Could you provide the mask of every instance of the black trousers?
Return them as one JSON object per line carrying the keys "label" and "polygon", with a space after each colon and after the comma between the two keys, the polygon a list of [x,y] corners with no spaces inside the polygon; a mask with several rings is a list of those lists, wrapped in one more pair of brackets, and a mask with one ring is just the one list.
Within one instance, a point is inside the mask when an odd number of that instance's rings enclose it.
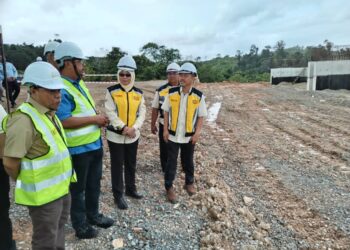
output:
{"label": "black trousers", "polygon": [[167,144],[168,154],[168,158],[164,175],[165,179],[165,187],[167,190],[172,187],[176,174],[178,153],[181,148],[183,159],[182,163],[185,174],[185,184],[188,185],[194,183],[194,163],[193,159],[195,144],[194,146],[191,142],[182,144],[173,142],[169,140]]}
{"label": "black trousers", "polygon": [[[167,164],[168,153],[167,144],[164,140],[163,135],[163,131],[164,125],[160,123],[159,124],[159,129],[158,133],[159,139],[160,157],[160,161],[163,174],[164,173],[165,173],[166,164]],[[183,171],[185,171],[184,168],[184,159],[183,152],[181,149],[180,153],[181,163]]]}
{"label": "black trousers", "polygon": [[[20,85],[17,80],[13,81],[8,81],[9,93],[9,99],[12,105],[15,105],[15,101],[17,98],[20,92]],[[5,80],[4,82],[3,80],[3,86],[6,91],[6,89]]]}
{"label": "black trousers", "polygon": [[99,213],[99,206],[100,184],[102,173],[103,148],[96,150],[87,152],[82,154],[72,155],[72,159],[73,167],[77,175],[78,181],[75,183],[71,183],[70,189],[71,195],[71,210],[70,210],[72,225],[74,229],[76,229],[84,225],[87,217],[92,218],[97,217]]}
{"label": "black trousers", "polygon": [[9,177],[5,171],[4,168],[3,163],[1,158],[0,160],[0,249],[8,250],[9,249],[15,249],[15,243],[12,239],[12,226],[11,221],[9,217],[10,202],[9,195],[10,186]]}
{"label": "black trousers", "polygon": [[124,192],[124,178],[125,180],[125,191],[136,191],[135,177],[136,171],[136,163],[138,144],[138,140],[134,142],[129,144],[121,144],[108,141],[109,149],[110,150],[111,168],[112,191],[115,199],[123,196]]}

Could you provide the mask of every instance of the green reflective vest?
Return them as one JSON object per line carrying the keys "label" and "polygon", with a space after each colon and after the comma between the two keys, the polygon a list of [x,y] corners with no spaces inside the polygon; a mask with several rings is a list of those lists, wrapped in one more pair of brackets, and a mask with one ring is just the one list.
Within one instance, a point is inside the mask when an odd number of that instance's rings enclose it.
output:
{"label": "green reflective vest", "polygon": [[[79,84],[80,88],[85,92],[88,98],[85,97],[72,83],[67,80],[63,78],[63,83],[64,81],[65,88],[68,92],[73,98],[75,104],[75,108],[72,112],[72,117],[83,117],[92,116],[96,115],[95,104],[83,80],[80,80],[78,84]],[[69,129],[65,129],[65,133],[67,138],[68,147],[74,147],[88,144],[97,141],[101,136],[101,132],[100,128],[96,125],[89,125],[79,128]]]}
{"label": "green reflective vest", "polygon": [[[30,117],[36,130],[41,136],[44,141],[48,146],[49,150],[46,154],[33,159],[25,157],[21,159],[20,172],[16,181],[15,194],[15,202],[22,205],[37,206],[43,205],[55,200],[69,193],[69,188],[70,182],[76,181],[76,176],[73,169],[69,152],[66,143],[66,138],[64,137],[63,128],[57,116],[53,116],[62,133],[62,137],[48,116],[39,112],[30,103],[24,103],[14,112],[22,112]],[[3,122],[3,128],[6,134],[8,115]]]}

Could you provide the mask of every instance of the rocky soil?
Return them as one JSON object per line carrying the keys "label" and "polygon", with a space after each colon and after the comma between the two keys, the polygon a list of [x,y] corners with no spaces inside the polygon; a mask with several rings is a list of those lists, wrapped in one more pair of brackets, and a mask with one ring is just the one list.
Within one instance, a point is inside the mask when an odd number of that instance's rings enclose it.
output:
{"label": "rocky soil", "polygon": [[[144,90],[147,103],[148,115],[144,124],[138,152],[137,175],[138,190],[146,196],[143,200],[137,201],[127,198],[129,209],[125,211],[118,210],[114,204],[111,192],[109,150],[105,142],[104,171],[100,201],[101,211],[117,220],[115,225],[108,229],[100,229],[98,238],[90,240],[77,240],[71,227],[67,224],[66,249],[248,249],[350,249],[350,124],[350,92],[325,90],[312,93],[305,91],[305,84],[271,86],[266,83],[239,84],[233,83],[199,84],[199,88],[205,93],[210,116],[204,127],[202,135],[195,152],[197,194],[191,197],[183,190],[184,176],[179,167],[176,184],[176,191],[180,201],[174,205],[166,201],[159,159],[158,138],[150,133],[151,102],[154,89],[162,82],[145,82],[137,85]],[[31,225],[26,208],[13,204],[11,213],[18,249],[30,249]],[[103,100],[108,83],[88,84],[100,111],[103,112]]]}

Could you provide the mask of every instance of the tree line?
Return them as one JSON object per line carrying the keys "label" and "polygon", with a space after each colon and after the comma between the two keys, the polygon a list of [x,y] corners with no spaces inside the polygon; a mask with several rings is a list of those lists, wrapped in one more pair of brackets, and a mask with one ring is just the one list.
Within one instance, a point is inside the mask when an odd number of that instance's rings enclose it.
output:
{"label": "tree line", "polygon": [[[297,46],[286,48],[286,43],[282,40],[277,42],[274,46],[268,45],[261,49],[257,46],[252,44],[249,51],[245,52],[238,50],[234,56],[226,55],[222,57],[219,53],[215,58],[208,60],[203,60],[199,57],[195,58],[185,58],[196,65],[201,82],[210,82],[233,81],[244,82],[269,81],[270,68],[285,67],[306,67],[309,61],[350,59],[350,47],[340,47],[327,40],[316,46],[309,46],[305,47]],[[175,61],[181,64],[184,60],[179,50],[150,42],[141,47],[139,54],[134,56],[138,68],[136,74],[138,81],[146,80],[165,79],[165,71],[168,64]],[[27,65],[36,60],[37,56],[42,56],[44,47],[25,43],[21,44],[4,44],[5,52],[7,60],[13,63],[20,72],[23,72]],[[85,69],[87,74],[115,74],[117,61],[127,53],[118,47],[113,47],[104,57],[89,57],[85,63]],[[116,80],[111,77],[90,77],[89,80]]]}

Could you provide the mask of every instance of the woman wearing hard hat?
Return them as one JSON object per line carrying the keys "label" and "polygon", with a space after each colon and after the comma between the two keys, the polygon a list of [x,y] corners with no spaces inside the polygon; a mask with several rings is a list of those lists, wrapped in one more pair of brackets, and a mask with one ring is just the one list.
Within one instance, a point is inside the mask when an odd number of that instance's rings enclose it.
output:
{"label": "woman wearing hard hat", "polygon": [[105,105],[106,111],[110,124],[107,128],[106,135],[110,151],[111,163],[111,174],[113,195],[118,208],[127,210],[128,206],[124,198],[124,183],[123,179],[125,179],[125,195],[137,199],[144,197],[137,192],[135,183],[136,161],[137,151],[140,134],[140,129],[144,121],[146,111],[145,102],[142,91],[134,86],[135,80],[135,71],[137,68],[134,59],[130,56],[123,56],[118,63],[118,83],[112,86],[107,89]]}
{"label": "woman wearing hard hat", "polygon": [[163,135],[164,139],[167,143],[168,155],[167,164],[165,169],[164,182],[168,200],[174,204],[176,201],[176,195],[173,187],[173,183],[176,174],[177,160],[179,149],[181,149],[183,159],[182,162],[185,173],[185,183],[184,187],[190,196],[195,193],[194,180],[194,166],[193,157],[195,144],[198,142],[204,118],[207,114],[206,106],[203,93],[193,86],[197,79],[197,71],[195,66],[191,63],[184,63],[181,67],[179,73],[180,82],[181,86],[171,88],[162,106],[164,113],[164,128]]}

